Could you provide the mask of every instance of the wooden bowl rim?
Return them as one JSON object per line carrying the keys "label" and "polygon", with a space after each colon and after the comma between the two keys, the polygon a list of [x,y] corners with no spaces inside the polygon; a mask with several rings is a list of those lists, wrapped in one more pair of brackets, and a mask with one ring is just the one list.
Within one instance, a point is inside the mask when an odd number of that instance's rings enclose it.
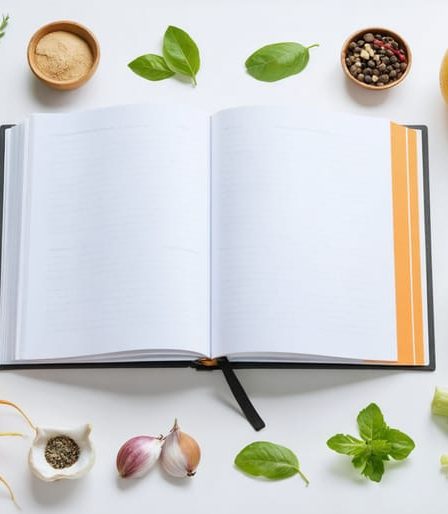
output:
{"label": "wooden bowl rim", "polygon": [[[348,78],[359,86],[369,90],[382,91],[392,88],[402,83],[408,75],[410,71],[412,63],[412,52],[406,40],[398,33],[390,29],[387,29],[383,27],[369,27],[355,31],[344,41],[341,52],[341,64],[344,72]],[[354,40],[358,39],[358,37],[370,32],[374,34],[377,33],[387,36],[393,37],[401,43],[405,51],[407,58],[407,68],[400,79],[381,86],[374,86],[359,81],[352,76],[345,61],[348,45]]]}
{"label": "wooden bowl rim", "polygon": [[[97,39],[93,32],[88,28],[80,23],[69,20],[59,20],[44,25],[37,30],[32,36],[29,42],[27,50],[27,57],[29,66],[34,75],[48,85],[57,89],[74,89],[82,85],[90,79],[95,72],[98,66],[100,58],[100,47]],[[91,67],[86,74],[76,79],[68,80],[56,80],[49,77],[42,73],[38,68],[36,64],[34,55],[36,47],[41,38],[48,34],[57,31],[63,31],[72,33],[82,38],[89,46],[93,55],[93,62]]]}

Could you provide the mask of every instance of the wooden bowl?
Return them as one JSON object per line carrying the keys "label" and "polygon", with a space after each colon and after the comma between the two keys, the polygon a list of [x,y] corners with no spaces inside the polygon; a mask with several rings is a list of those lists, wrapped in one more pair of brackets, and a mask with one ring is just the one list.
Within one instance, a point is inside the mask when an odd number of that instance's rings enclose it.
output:
{"label": "wooden bowl", "polygon": [[[406,41],[397,33],[388,29],[376,27],[371,27],[365,29],[359,30],[351,34],[346,40],[343,45],[341,53],[341,62],[342,68],[347,77],[357,85],[366,89],[377,91],[386,90],[401,84],[408,75],[409,74],[412,62],[412,56],[410,48]],[[376,86],[358,81],[355,77],[352,76],[345,61],[349,45],[352,41],[356,41],[363,37],[366,33],[380,34],[384,36],[389,36],[394,38],[397,43],[401,46],[404,51],[407,58],[407,67],[403,74],[399,79],[380,86]]]}
{"label": "wooden bowl", "polygon": [[[55,89],[62,90],[70,90],[78,88],[88,81],[96,71],[100,57],[100,49],[98,41],[92,32],[82,25],[72,21],[63,20],[50,23],[40,28],[32,37],[29,43],[27,52],[28,62],[31,69],[35,76],[49,86]],[[61,80],[53,79],[42,73],[39,69],[36,62],[36,56],[35,52],[38,44],[42,37],[56,31],[63,31],[72,33],[82,38],[88,44],[93,56],[93,64],[87,73],[80,77],[73,80]]]}

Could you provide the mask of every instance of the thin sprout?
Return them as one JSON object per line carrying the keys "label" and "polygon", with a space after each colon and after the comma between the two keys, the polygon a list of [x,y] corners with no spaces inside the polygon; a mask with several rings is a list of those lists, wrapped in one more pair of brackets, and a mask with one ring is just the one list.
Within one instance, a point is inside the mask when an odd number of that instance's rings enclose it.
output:
{"label": "thin sprout", "polygon": [[13,492],[12,489],[6,480],[1,476],[0,477],[0,482],[4,484],[8,491],[11,499],[16,506],[16,507],[20,509],[19,505],[17,503]]}
{"label": "thin sprout", "polygon": [[24,418],[32,429],[36,432],[36,428],[35,426],[30,419],[19,406],[14,403],[7,400],[0,400],[0,405],[6,405],[12,407],[18,411]]}
{"label": "thin sprout", "polygon": [[2,432],[1,431],[0,436],[14,436],[23,437],[23,434],[18,432]]}

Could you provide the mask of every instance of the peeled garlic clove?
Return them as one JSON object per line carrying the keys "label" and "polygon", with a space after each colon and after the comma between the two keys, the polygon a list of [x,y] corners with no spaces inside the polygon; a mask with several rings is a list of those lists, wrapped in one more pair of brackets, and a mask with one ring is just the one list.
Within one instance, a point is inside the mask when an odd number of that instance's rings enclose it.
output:
{"label": "peeled garlic clove", "polygon": [[36,435],[29,453],[29,463],[32,473],[42,480],[50,482],[61,479],[75,479],[84,476],[93,466],[95,459],[95,455],[90,438],[91,428],[91,424],[87,424],[74,429],[64,429],[36,427]]}
{"label": "peeled garlic clove", "polygon": [[163,436],[156,437],[148,436],[137,436],[130,439],[122,445],[117,455],[116,463],[118,472],[122,478],[137,478],[141,477],[151,469],[157,461],[160,455],[164,443]]}
{"label": "peeled garlic clove", "polygon": [[201,453],[198,443],[189,435],[180,431],[177,420],[175,420],[174,426],[165,439],[161,454],[161,463],[166,472],[175,477],[190,477],[195,475],[197,467],[200,461]]}

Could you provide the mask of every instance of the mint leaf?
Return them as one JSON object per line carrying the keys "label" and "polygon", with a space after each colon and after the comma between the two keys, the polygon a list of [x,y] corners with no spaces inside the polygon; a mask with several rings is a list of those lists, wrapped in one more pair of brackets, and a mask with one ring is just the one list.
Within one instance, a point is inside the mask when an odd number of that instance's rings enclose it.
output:
{"label": "mint leaf", "polygon": [[349,435],[338,434],[330,438],[327,442],[327,446],[331,449],[341,454],[352,455],[356,456],[360,454],[365,451],[366,447],[366,443],[361,440]]}
{"label": "mint leaf", "polygon": [[352,459],[352,463],[355,468],[364,468],[366,464],[367,460],[368,457],[366,453],[362,453],[362,454],[356,456]]}
{"label": "mint leaf", "polygon": [[317,44],[307,47],[295,42],[286,42],[282,43],[277,43],[264,46],[256,51],[247,58],[245,65],[248,73],[257,80],[268,82],[274,82],[299,73],[307,66],[309,59],[309,49],[318,45]]}
{"label": "mint leaf", "polygon": [[249,444],[239,452],[234,461],[236,466],[242,471],[250,475],[258,477],[264,477],[271,480],[281,480],[299,474],[308,485],[308,480],[300,470],[299,463],[296,455],[290,450],[283,446],[269,442],[261,441]]}
{"label": "mint leaf", "polygon": [[383,432],[387,427],[380,409],[375,403],[372,403],[360,412],[357,418],[360,436],[366,441],[369,441],[373,439],[380,439]]}
{"label": "mint leaf", "polygon": [[396,429],[388,428],[385,433],[384,436],[387,440],[390,446],[390,449],[388,453],[393,459],[398,460],[405,460],[415,447],[414,441],[408,436],[402,432]]}
{"label": "mint leaf", "polygon": [[366,464],[362,472],[362,474],[371,480],[376,482],[380,482],[385,470],[384,468],[384,464],[383,460],[379,457],[372,454],[367,460]]}
{"label": "mint leaf", "polygon": [[175,74],[168,66],[162,56],[151,54],[145,54],[135,59],[128,64],[128,67],[136,74],[148,80],[155,81],[159,81],[170,77]]}
{"label": "mint leaf", "polygon": [[380,482],[385,471],[384,462],[391,459],[400,460],[407,458],[416,445],[409,436],[398,430],[388,427],[380,409],[376,404],[372,403],[359,413],[357,419],[361,440],[349,435],[338,434],[326,441],[329,448],[339,453],[352,456],[352,463],[354,467],[360,469],[362,474],[367,478],[376,482]]}
{"label": "mint leaf", "polygon": [[388,440],[383,440],[377,439],[379,440],[373,440],[367,443],[369,450],[371,453],[383,458],[385,460],[389,460],[388,456],[391,450],[391,444]]}
{"label": "mint leaf", "polygon": [[196,76],[200,67],[200,57],[199,50],[196,44],[188,34],[180,28],[173,26],[169,26],[165,32],[163,44],[163,53],[165,60],[172,71],[191,77],[194,85],[197,85]]}

